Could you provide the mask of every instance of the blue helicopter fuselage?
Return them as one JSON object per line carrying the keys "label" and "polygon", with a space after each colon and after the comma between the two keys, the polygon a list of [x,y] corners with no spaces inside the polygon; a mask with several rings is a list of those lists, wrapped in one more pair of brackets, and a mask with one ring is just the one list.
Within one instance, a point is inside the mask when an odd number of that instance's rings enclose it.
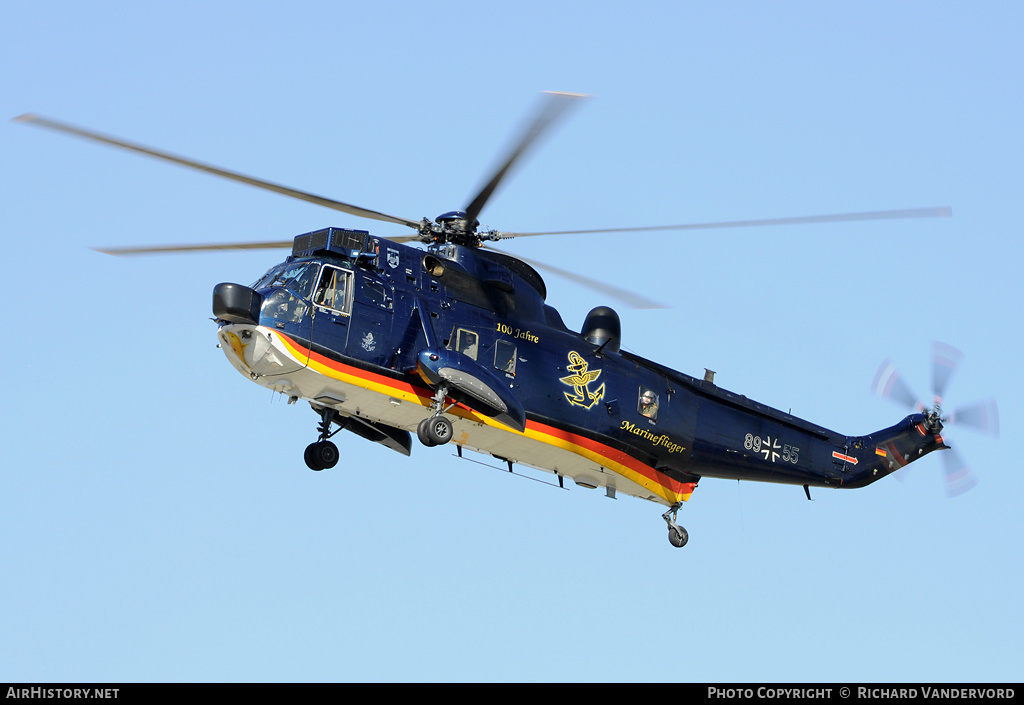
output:
{"label": "blue helicopter fuselage", "polygon": [[338,424],[407,454],[411,451],[411,433],[432,403],[455,420],[454,443],[515,463],[525,464],[574,479],[578,485],[616,490],[672,506],[688,498],[702,476],[819,487],[863,487],[944,444],[923,413],[911,415],[895,426],[861,438],[842,435],[620,349],[617,316],[609,309],[595,309],[580,333],[566,328],[556,310],[545,303],[545,283],[533,268],[509,255],[444,242],[424,250],[357,231],[331,228],[297,237],[292,255],[250,287],[220,284],[213,299],[223,348],[238,370],[266,387],[309,401],[318,412],[330,407]]}

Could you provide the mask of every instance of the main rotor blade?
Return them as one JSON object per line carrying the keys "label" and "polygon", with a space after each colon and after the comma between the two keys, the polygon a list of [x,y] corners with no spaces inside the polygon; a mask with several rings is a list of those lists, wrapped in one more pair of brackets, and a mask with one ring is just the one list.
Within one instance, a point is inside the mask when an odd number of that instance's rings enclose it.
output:
{"label": "main rotor blade", "polygon": [[639,294],[620,288],[603,281],[598,281],[582,275],[547,264],[527,259],[519,255],[510,255],[536,268],[544,269],[589,288],[620,300],[632,308],[641,309],[669,308],[665,305],[647,298]]}
{"label": "main rotor blade", "polygon": [[98,252],[117,256],[176,253],[237,250],[289,249],[293,247],[293,240],[278,241],[254,242],[163,246],[108,248],[93,248]]}
{"label": "main rotor blade", "polygon": [[514,164],[527,150],[565,111],[573,103],[586,95],[560,92],[547,92],[539,112],[527,128],[507,157],[502,165],[466,209],[469,225],[475,223],[485,204]]}
{"label": "main rotor blade", "polygon": [[416,229],[420,228],[419,222],[390,215],[301,191],[220,168],[99,133],[79,127],[31,114],[24,114],[13,120],[49,129],[135,152],[221,177],[360,217],[404,225]]}
{"label": "main rotor blade", "polygon": [[952,213],[950,207],[925,208],[826,215],[781,218],[655,226],[645,226],[581,230],[530,232],[497,232],[502,239],[517,237],[545,235],[565,235],[627,232],[645,232],[679,230],[716,229],[747,227],[794,225],[855,221],[900,219],[942,217],[950,217]]}

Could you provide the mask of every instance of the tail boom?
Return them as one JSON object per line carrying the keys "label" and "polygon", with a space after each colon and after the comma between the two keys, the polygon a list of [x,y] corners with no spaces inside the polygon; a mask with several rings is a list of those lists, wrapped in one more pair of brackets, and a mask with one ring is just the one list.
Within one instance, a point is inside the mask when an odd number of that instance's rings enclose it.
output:
{"label": "tail boom", "polygon": [[848,437],[845,450],[833,452],[833,458],[845,464],[840,487],[849,488],[863,487],[876,481],[923,457],[932,451],[948,449],[941,436],[942,425],[937,414],[912,414],[893,426],[862,437]]}

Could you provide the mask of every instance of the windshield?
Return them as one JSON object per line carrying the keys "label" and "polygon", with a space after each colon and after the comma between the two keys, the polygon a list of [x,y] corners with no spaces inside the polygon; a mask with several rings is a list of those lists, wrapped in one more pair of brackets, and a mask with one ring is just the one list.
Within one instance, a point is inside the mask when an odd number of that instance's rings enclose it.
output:
{"label": "windshield", "polygon": [[313,262],[292,262],[273,267],[250,288],[258,291],[271,287],[284,287],[303,298],[309,298],[313,283],[319,271],[319,263]]}

